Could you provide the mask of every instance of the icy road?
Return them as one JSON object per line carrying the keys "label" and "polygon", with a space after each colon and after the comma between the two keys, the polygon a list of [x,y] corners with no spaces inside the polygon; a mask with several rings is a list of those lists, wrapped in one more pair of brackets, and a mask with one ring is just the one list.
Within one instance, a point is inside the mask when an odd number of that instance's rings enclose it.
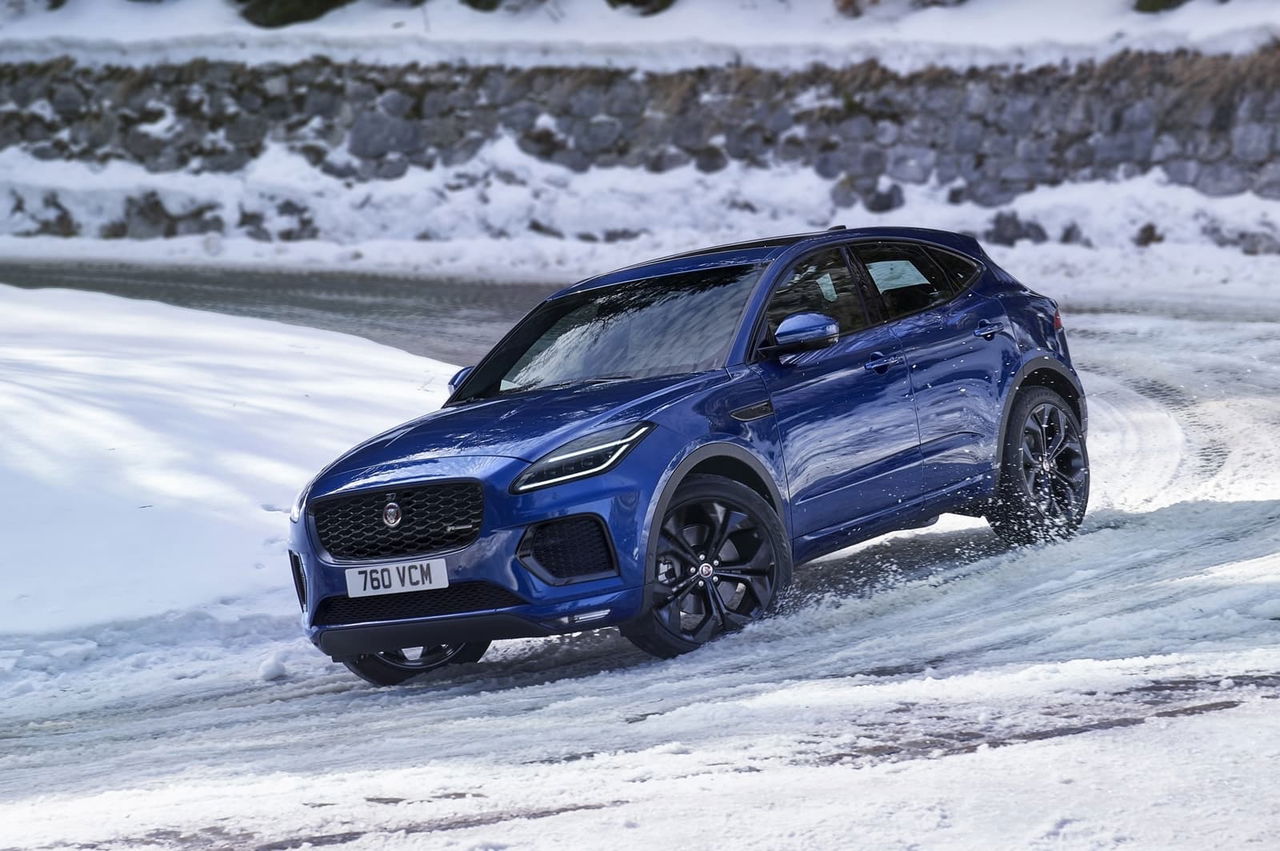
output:
{"label": "icy road", "polygon": [[979,522],[947,517],[933,528],[878,540],[798,570],[795,592],[781,614],[683,659],[654,662],[613,633],[498,644],[483,661],[400,689],[374,690],[324,659],[300,638],[280,540],[288,501],[308,469],[365,433],[439,402],[444,366],[350,337],[95,295],[0,288],[1,523],[0,748],[0,848],[839,848],[1280,848],[1280,411],[1280,262],[1212,252],[1191,263],[1170,247],[1132,258],[1067,248],[1044,260],[1011,253],[1000,261],[1062,302],[1089,396],[1095,499],[1081,535],[1070,542],[1010,552]]}

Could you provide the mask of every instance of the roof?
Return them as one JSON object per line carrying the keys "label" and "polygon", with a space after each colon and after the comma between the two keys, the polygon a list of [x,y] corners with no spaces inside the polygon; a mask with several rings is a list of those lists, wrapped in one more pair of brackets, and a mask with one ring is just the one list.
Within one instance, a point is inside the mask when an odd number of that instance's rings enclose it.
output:
{"label": "roof", "polygon": [[899,239],[934,243],[982,259],[984,253],[974,237],[970,235],[931,229],[899,227],[868,227],[853,229],[838,228],[824,231],[777,236],[751,241],[709,247],[647,261],[583,280],[557,294],[565,294],[628,281],[733,265],[764,265],[776,259],[794,246],[816,247],[828,242],[840,242],[852,239]]}

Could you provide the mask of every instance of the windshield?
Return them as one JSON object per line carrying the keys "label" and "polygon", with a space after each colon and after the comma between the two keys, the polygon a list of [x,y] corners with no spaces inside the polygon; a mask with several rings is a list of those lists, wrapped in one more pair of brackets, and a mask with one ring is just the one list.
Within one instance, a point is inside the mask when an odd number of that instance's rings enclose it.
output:
{"label": "windshield", "polygon": [[556,299],[537,308],[506,338],[466,384],[464,400],[561,385],[698,372],[719,366],[727,352],[746,301],[762,269],[756,266],[733,266],[638,280]]}

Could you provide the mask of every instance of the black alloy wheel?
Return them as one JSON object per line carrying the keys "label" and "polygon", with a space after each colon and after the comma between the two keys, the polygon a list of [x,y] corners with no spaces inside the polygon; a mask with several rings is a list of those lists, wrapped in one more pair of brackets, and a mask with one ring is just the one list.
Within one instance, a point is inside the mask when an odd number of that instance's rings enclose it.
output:
{"label": "black alloy wheel", "polygon": [[347,668],[371,684],[382,686],[397,685],[426,672],[451,664],[464,664],[478,661],[488,649],[490,642],[481,641],[455,644],[396,649],[361,655],[343,662]]}
{"label": "black alloy wheel", "polygon": [[1070,537],[1082,522],[1088,501],[1090,476],[1085,438],[1077,417],[1063,398],[1048,388],[1035,388],[1019,395],[1011,412],[1004,448],[996,504],[988,516],[996,533],[1010,543],[1023,544]]}
{"label": "black alloy wheel", "polygon": [[680,486],[658,525],[650,612],[623,632],[637,647],[664,659],[696,649],[722,633],[735,631],[767,614],[789,582],[791,571],[790,554],[782,524],[769,504],[750,488],[731,480],[714,476],[695,476]]}

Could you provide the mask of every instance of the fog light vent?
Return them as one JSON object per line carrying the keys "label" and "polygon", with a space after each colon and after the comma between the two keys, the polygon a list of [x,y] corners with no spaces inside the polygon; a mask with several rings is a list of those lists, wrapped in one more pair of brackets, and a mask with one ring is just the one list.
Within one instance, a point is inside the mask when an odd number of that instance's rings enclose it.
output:
{"label": "fog light vent", "polygon": [[539,524],[527,532],[520,548],[520,558],[529,567],[549,582],[557,584],[616,575],[617,568],[613,550],[603,522],[593,515],[580,515]]}
{"label": "fog light vent", "polygon": [[306,606],[306,591],[305,576],[301,559],[299,555],[290,550],[288,554],[296,592],[300,606],[305,612]]}

